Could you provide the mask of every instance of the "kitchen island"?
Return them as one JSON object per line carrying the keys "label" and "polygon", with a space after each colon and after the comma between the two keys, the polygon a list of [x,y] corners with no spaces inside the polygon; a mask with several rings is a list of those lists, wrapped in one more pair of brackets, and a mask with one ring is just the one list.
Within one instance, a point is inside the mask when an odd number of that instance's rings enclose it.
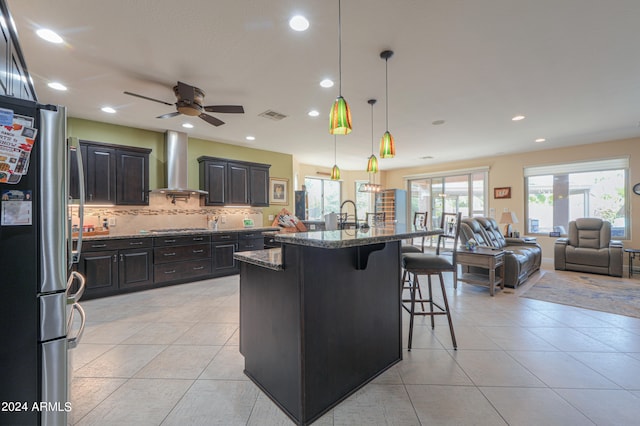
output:
{"label": "kitchen island", "polygon": [[276,235],[275,239],[282,244],[281,248],[235,254],[235,258],[240,261],[240,352],[245,356],[245,374],[255,383],[295,422],[302,425],[311,423],[351,394],[402,359],[402,349],[400,250],[401,240],[437,234],[441,231],[412,231],[398,226],[363,230],[323,231]]}

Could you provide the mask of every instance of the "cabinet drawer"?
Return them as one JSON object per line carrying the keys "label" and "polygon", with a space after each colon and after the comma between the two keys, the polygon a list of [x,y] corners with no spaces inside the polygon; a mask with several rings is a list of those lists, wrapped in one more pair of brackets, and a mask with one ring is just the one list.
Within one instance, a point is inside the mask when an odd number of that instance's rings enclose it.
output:
{"label": "cabinet drawer", "polygon": [[212,239],[212,242],[231,242],[229,241],[236,242],[238,239],[238,233],[215,233],[211,235]]}
{"label": "cabinet drawer", "polygon": [[198,260],[164,264],[154,266],[154,282],[159,283],[177,280],[182,280],[202,276],[206,276],[211,274],[212,263],[210,259],[204,259]]}
{"label": "cabinet drawer", "polygon": [[257,238],[240,240],[238,244],[238,251],[247,251],[260,250],[264,249],[264,240],[262,236]]}
{"label": "cabinet drawer", "polygon": [[193,245],[173,247],[162,247],[154,249],[154,264],[158,264],[181,261],[202,259],[211,257],[211,244],[196,244],[198,245]]}
{"label": "cabinet drawer", "polygon": [[247,240],[254,239],[258,238],[262,240],[263,236],[262,232],[254,231],[252,232],[243,232],[238,234],[238,238],[241,242],[241,240]]}
{"label": "cabinet drawer", "polygon": [[211,241],[211,237],[208,235],[182,235],[178,236],[153,237],[153,244],[155,247],[172,246],[188,245],[193,244],[208,243]]}
{"label": "cabinet drawer", "polygon": [[136,248],[150,248],[152,245],[152,240],[149,238],[134,238],[130,239],[118,239],[88,240],[83,240],[82,247],[82,251],[86,252],[102,250],[112,250]]}

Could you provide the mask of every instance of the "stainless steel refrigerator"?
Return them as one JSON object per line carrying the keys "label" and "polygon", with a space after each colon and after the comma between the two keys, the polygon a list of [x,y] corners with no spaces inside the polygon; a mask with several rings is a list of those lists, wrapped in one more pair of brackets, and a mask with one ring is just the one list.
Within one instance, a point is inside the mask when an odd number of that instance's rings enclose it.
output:
{"label": "stainless steel refrigerator", "polygon": [[[69,148],[66,142],[66,112],[63,106],[40,105],[35,102],[1,96],[0,101],[0,323],[1,331],[0,364],[0,424],[21,425],[66,425],[68,412],[72,409],[69,399],[68,350],[77,344],[84,328],[84,312],[77,302],[83,291],[84,278],[72,269],[73,260],[68,193]],[[71,295],[70,286],[79,290]]]}

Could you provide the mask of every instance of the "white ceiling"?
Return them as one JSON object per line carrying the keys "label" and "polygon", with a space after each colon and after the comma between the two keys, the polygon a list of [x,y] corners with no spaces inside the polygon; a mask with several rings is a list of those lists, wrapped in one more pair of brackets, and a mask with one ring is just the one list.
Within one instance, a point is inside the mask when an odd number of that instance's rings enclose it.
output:
{"label": "white ceiling", "polygon": [[[337,138],[338,164],[344,170],[364,170],[372,141],[370,98],[378,99],[374,112],[375,152],[385,127],[385,64],[379,53],[390,48],[396,53],[389,61],[389,129],[396,139],[397,157],[380,161],[382,170],[425,165],[488,155],[544,149],[640,136],[640,57],[638,51],[640,0],[342,0],[342,92],[352,109],[354,132]],[[326,77],[338,80],[338,0],[64,0],[8,0],[40,102],[66,105],[70,116],[160,131],[168,129],[186,131],[193,137],[292,154],[302,163],[331,167],[333,163],[333,137],[328,132],[328,112],[339,88],[322,89],[318,82]],[[154,117],[175,110],[171,107],[122,94],[129,91],[174,103],[172,87],[178,80],[205,90],[205,104],[242,104],[245,115],[213,114],[227,123],[217,128],[197,118],[184,116],[161,120]],[[46,26],[64,36],[65,45],[52,45],[38,38],[33,31]],[[306,32],[295,32],[287,26],[290,16],[303,13],[312,24]],[[271,121],[257,115],[270,109],[288,116],[282,121]],[[69,86],[68,92],[56,92],[46,86],[53,80]],[[118,111],[110,116],[99,109],[108,104]],[[306,112],[317,108],[321,116],[312,119]],[[180,126],[187,120],[196,128],[187,131]],[[513,123],[511,116],[523,114],[527,119]],[[247,142],[245,136],[254,134],[256,141]],[[446,120],[444,125],[433,125],[434,120]],[[548,142],[534,143],[536,138],[546,138]]]}

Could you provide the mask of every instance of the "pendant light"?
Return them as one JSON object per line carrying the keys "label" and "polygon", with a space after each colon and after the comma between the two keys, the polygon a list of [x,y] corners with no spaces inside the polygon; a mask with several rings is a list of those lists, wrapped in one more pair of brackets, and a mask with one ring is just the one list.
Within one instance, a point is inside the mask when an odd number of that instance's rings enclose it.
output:
{"label": "pendant light", "polygon": [[332,169],[330,179],[335,181],[340,180],[340,170],[337,165],[337,148],[336,137],[334,134],[334,165]]}
{"label": "pendant light", "polygon": [[342,58],[341,51],[341,1],[338,0],[339,6],[339,13],[338,17],[339,27],[339,95],[336,99],[330,111],[330,124],[329,133],[335,135],[339,134],[342,135],[346,135],[350,133],[352,129],[350,109],[345,99],[343,98],[341,90],[342,86],[341,75],[341,62]]}
{"label": "pendant light", "polygon": [[386,100],[385,98],[386,106],[386,130],[381,140],[380,145],[380,158],[391,158],[395,157],[395,143],[393,137],[388,129],[388,59],[393,56],[394,51],[386,50],[380,53],[380,57],[385,60],[385,82]]}
{"label": "pendant light", "polygon": [[369,157],[366,171],[369,173],[378,173],[378,161],[374,154],[374,131],[373,108],[375,103],[377,102],[376,99],[369,99],[368,102],[371,106],[371,156]]}

